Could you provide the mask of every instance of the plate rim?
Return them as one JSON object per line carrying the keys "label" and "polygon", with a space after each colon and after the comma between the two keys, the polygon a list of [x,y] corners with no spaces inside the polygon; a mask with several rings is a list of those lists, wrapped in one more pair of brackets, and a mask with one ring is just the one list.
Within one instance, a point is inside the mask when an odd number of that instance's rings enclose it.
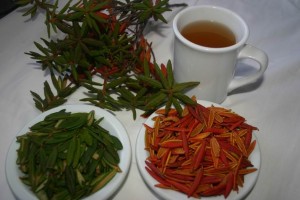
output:
{"label": "plate rim", "polygon": [[57,112],[63,109],[66,109],[66,111],[74,113],[77,112],[89,112],[94,110],[96,118],[104,117],[103,121],[99,124],[105,125],[105,128],[112,129],[116,132],[112,135],[116,135],[121,141],[123,145],[123,149],[117,152],[122,158],[120,161],[119,165],[122,171],[121,173],[117,173],[115,177],[105,186],[107,188],[104,190],[100,190],[93,194],[84,198],[84,199],[95,200],[99,199],[104,197],[105,199],[111,197],[116,194],[118,190],[120,190],[127,177],[130,170],[132,157],[132,150],[130,140],[126,129],[119,119],[110,112],[106,110],[92,105],[82,104],[66,104],[51,109],[39,114],[35,117],[25,124],[21,130],[17,132],[10,144],[6,155],[5,164],[5,170],[6,180],[14,196],[20,199],[37,199],[34,193],[24,184],[19,180],[19,174],[21,173],[16,163],[17,155],[17,150],[19,145],[16,141],[16,137],[27,132],[31,126],[39,121],[43,120],[46,116],[52,113]]}
{"label": "plate rim", "polygon": [[[135,157],[138,169],[139,172],[143,180],[147,186],[152,192],[156,196],[163,199],[177,200],[197,200],[197,198],[191,197],[188,198],[185,194],[172,190],[163,189],[155,187],[154,184],[158,182],[154,178],[149,175],[145,169],[146,164],[145,163],[146,157],[141,154],[149,154],[145,150],[141,151],[141,146],[145,147],[143,143],[143,145],[140,144],[145,141],[144,140],[145,129],[144,124],[149,125],[149,122],[154,123],[153,121],[151,122],[152,118],[157,115],[154,111],[147,119],[143,124],[139,131],[136,139],[135,150]],[[256,184],[260,172],[261,164],[261,151],[258,139],[255,132],[253,132],[253,136],[252,140],[256,140],[256,145],[254,150],[250,156],[250,160],[252,161],[251,158],[255,158],[255,166],[258,170],[249,175],[253,175],[252,181],[248,188],[243,187],[239,187],[239,192],[232,191],[226,200],[238,199],[242,199],[247,197]],[[211,106],[211,105],[220,107],[228,109],[227,107],[216,103],[204,100],[197,100],[198,103],[206,107]],[[225,200],[224,196],[218,195],[220,196],[206,197],[201,197],[202,200]],[[174,199],[173,195],[177,195],[176,199]],[[172,196],[168,195],[169,193],[173,194]],[[246,176],[245,179],[250,178]],[[158,108],[160,109],[164,107]]]}

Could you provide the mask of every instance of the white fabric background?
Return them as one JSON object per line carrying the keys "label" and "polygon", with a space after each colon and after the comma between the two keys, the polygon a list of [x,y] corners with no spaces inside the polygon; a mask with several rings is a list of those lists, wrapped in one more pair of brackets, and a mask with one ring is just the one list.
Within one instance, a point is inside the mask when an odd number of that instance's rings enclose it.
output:
{"label": "white fabric background", "polygon": [[[258,180],[253,190],[246,199],[253,200],[265,200],[282,199],[295,200],[300,199],[300,99],[300,0],[191,0],[186,2],[190,5],[205,4],[222,6],[230,9],[242,16],[249,25],[250,31],[249,43],[265,51],[269,57],[269,66],[262,80],[257,83],[231,93],[222,105],[232,109],[246,118],[248,122],[260,128],[257,134],[262,154],[262,165]],[[33,42],[46,35],[43,16],[39,15],[35,20],[24,18],[18,9],[0,20],[0,137],[0,199],[9,200],[14,198],[8,186],[5,175],[5,159],[10,143],[18,132],[28,122],[40,113],[35,107],[29,91],[42,92],[44,80],[50,78],[24,53],[35,49]],[[154,195],[145,185],[138,172],[135,159],[135,141],[140,128],[145,119],[140,117],[134,121],[129,117],[130,112],[116,112],[116,117],[123,123],[128,132],[132,146],[132,163],[129,175],[124,185],[113,199],[141,199],[148,200],[157,199]],[[158,24],[152,23],[148,29],[152,30],[146,34],[148,40],[153,42],[153,46],[158,62],[165,62],[172,57],[172,48],[173,34],[171,24],[174,16],[180,8],[174,8],[172,12],[167,13],[166,17],[170,22],[166,24]],[[255,70],[247,64],[240,64],[236,74],[241,75]],[[68,104],[79,103],[78,99],[82,98],[82,89],[69,98]],[[179,3],[185,1],[175,0],[170,0],[170,3]]]}

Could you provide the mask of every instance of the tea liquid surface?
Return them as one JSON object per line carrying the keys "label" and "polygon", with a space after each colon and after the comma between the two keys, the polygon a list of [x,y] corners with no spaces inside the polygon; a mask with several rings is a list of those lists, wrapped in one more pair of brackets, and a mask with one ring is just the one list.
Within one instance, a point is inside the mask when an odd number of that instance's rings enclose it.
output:
{"label": "tea liquid surface", "polygon": [[235,44],[236,42],[235,36],[233,32],[226,26],[222,24],[216,22],[208,21],[196,21],[198,22],[194,22],[187,25],[182,29],[181,33],[185,38],[194,43],[202,46],[214,48],[219,48],[231,46]]}

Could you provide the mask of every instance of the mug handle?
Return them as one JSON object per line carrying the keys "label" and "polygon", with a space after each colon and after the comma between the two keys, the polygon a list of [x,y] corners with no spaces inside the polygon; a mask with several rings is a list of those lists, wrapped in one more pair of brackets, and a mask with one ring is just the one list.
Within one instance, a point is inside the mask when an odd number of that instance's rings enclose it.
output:
{"label": "mug handle", "polygon": [[238,59],[242,59],[247,58],[251,59],[257,62],[259,65],[260,66],[257,72],[248,76],[242,78],[236,79],[238,78],[234,78],[230,83],[228,88],[228,92],[230,92],[235,89],[246,85],[252,83],[256,82],[259,78],[263,76],[264,73],[267,68],[268,64],[268,57],[266,53],[259,49],[255,47],[248,44],[246,44],[242,49],[239,54],[238,57]]}

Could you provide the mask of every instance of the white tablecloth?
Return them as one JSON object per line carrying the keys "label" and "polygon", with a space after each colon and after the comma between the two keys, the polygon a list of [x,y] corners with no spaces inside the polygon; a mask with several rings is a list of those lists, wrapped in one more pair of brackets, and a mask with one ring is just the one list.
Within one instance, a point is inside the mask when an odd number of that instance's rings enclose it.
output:
{"label": "white tablecloth", "polygon": [[[254,188],[247,198],[255,200],[277,199],[300,200],[300,80],[300,0],[189,0],[188,5],[204,4],[219,5],[230,9],[241,15],[250,26],[250,34],[249,43],[265,51],[269,57],[269,66],[262,80],[257,83],[236,91],[229,95],[222,105],[232,109],[246,118],[248,122],[260,128],[257,135],[262,155],[262,164],[258,180]],[[5,174],[5,159],[10,143],[23,126],[40,113],[34,106],[30,90],[42,93],[44,80],[49,78],[31,58],[23,53],[36,49],[33,43],[42,37],[46,37],[46,30],[44,24],[44,16],[41,14],[33,20],[22,17],[22,13],[16,10],[0,20],[0,133],[0,199],[6,200],[15,199],[9,188]],[[155,195],[147,188],[138,171],[135,158],[135,140],[145,118],[138,117],[135,121],[130,117],[131,113],[125,111],[116,113],[116,117],[122,122],[128,132],[132,147],[132,163],[128,178],[120,190],[113,199],[156,199]],[[172,12],[166,13],[169,24],[152,24],[151,31],[146,35],[149,41],[153,42],[153,48],[159,63],[172,59],[172,47],[173,35],[171,23],[174,16],[180,8],[174,8]],[[82,90],[79,90],[69,98],[68,104],[80,104],[79,99],[83,97]],[[236,70],[239,76],[246,72],[251,72],[255,69],[249,66],[240,64],[245,68]],[[185,2],[178,0],[171,0],[170,3],[179,2]]]}

